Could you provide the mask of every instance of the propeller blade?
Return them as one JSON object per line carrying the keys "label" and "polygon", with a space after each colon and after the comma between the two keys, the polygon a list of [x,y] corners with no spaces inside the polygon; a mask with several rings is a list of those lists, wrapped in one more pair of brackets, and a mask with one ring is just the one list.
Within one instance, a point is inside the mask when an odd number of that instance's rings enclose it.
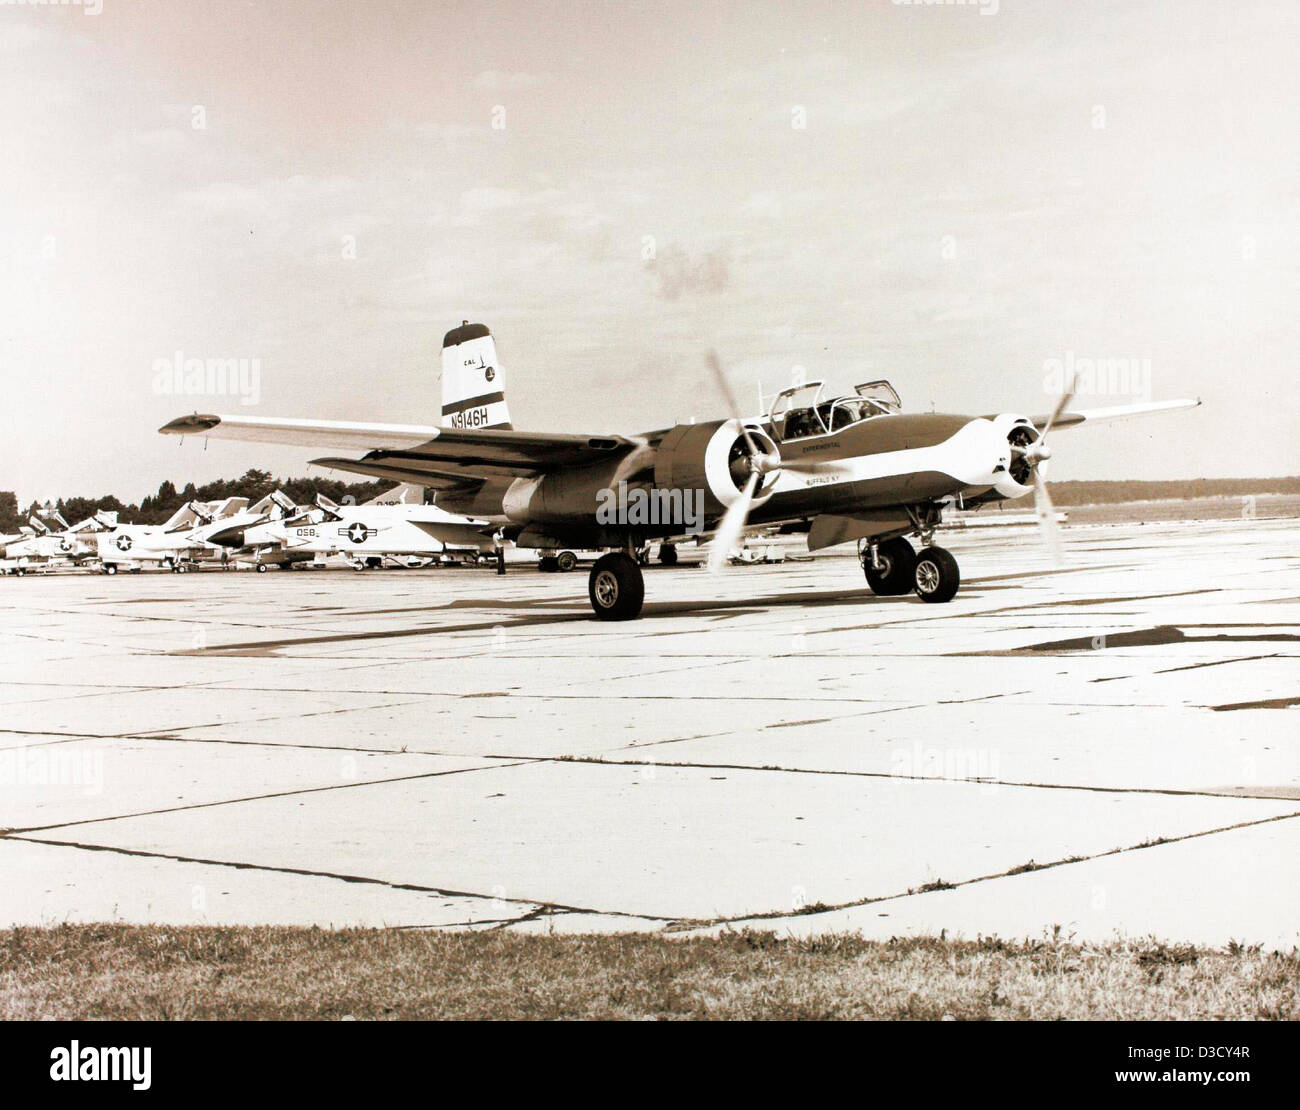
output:
{"label": "propeller blade", "polygon": [[1063,565],[1063,554],[1059,528],[1053,504],[1045,480],[1036,467],[1034,471],[1035,491],[1035,512],[1040,532],[1049,553],[1053,566],[1058,567]]}
{"label": "propeller blade", "polygon": [[716,531],[711,544],[708,561],[708,572],[716,574],[725,564],[732,548],[736,546],[744,529],[760,475],[752,471],[738,499],[729,506]]}
{"label": "propeller blade", "polygon": [[1045,440],[1053,425],[1073,399],[1076,391],[1076,381],[1072,378],[1042,432],[1037,441],[1041,442]]}
{"label": "propeller blade", "polygon": [[715,351],[711,350],[706,354],[706,361],[713,374],[716,384],[726,401],[731,415],[737,421],[751,458],[760,454],[759,448],[744,425],[742,413],[728,382],[719,359]]}

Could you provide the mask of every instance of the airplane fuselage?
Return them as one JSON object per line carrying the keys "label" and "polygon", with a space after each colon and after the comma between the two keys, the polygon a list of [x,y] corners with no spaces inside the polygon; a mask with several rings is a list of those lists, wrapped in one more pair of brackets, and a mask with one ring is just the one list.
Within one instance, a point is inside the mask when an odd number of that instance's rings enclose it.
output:
{"label": "airplane fuselage", "polygon": [[[922,504],[959,495],[968,500],[1019,496],[1030,491],[1007,480],[1011,454],[1006,431],[1014,417],[989,418],[949,414],[892,414],[879,416],[824,434],[782,441],[766,421],[745,421],[747,426],[764,434],[780,452],[781,467],[760,490],[749,517],[752,524],[776,523],[827,514],[850,514],[884,507]],[[581,538],[593,546],[617,546],[629,530],[646,539],[682,535],[682,520],[631,521],[612,529],[598,515],[610,489],[701,491],[704,531],[712,527],[743,484],[744,473],[726,453],[728,421],[712,421],[646,434],[646,446],[607,461],[537,477],[489,482],[461,504],[451,495],[442,500],[449,507],[523,529],[516,538],[522,546],[552,546],[555,539],[572,543]]]}

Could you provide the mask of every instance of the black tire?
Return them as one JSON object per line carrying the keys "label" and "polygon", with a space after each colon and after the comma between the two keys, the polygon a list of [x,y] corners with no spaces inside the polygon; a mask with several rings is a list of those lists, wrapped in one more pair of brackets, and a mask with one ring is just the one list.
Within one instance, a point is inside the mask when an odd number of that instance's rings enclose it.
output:
{"label": "black tire", "polygon": [[879,570],[873,567],[869,551],[864,553],[863,563],[866,580],[873,593],[879,596],[898,596],[912,591],[915,587],[915,568],[917,556],[910,542],[905,537],[896,537],[879,544],[877,552],[881,566]]}
{"label": "black tire", "polygon": [[256,567],[257,573],[265,573],[267,570],[267,564],[259,562]]}
{"label": "black tire", "polygon": [[559,572],[570,572],[576,568],[578,561],[576,554],[574,552],[565,550],[560,552],[556,558],[557,568]]}
{"label": "black tire", "polygon": [[635,559],[621,552],[613,552],[600,557],[593,566],[589,578],[589,597],[593,610],[599,619],[613,621],[634,619],[640,615],[644,600],[644,579],[640,568]]}
{"label": "black tire", "polygon": [[105,564],[105,575],[117,575],[117,566],[112,563]]}
{"label": "black tire", "polygon": [[552,573],[559,571],[559,561],[557,556],[542,556],[538,562],[538,568],[541,572]]}
{"label": "black tire", "polygon": [[665,544],[660,547],[659,556],[660,563],[665,566],[675,566],[678,562],[678,554],[676,546],[671,544]]}
{"label": "black tire", "polygon": [[950,601],[957,593],[960,583],[960,571],[956,560],[949,551],[940,547],[926,547],[917,556],[915,571],[915,592],[926,603],[942,603]]}

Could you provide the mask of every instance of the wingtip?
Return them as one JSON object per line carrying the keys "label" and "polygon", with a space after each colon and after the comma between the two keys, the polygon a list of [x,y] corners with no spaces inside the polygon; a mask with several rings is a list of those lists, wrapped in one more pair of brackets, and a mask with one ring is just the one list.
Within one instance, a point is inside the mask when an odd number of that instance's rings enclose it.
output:
{"label": "wingtip", "polygon": [[184,435],[200,434],[209,431],[221,423],[221,417],[216,415],[193,413],[172,420],[158,429],[161,434]]}

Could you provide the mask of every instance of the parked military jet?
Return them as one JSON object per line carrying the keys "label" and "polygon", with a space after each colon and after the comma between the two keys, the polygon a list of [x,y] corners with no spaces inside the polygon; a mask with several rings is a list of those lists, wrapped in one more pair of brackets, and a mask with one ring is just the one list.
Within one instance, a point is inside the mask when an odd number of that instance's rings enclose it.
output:
{"label": "parked military jet", "polygon": [[[160,429],[162,433],[365,450],[364,456],[317,458],[318,465],[433,487],[443,508],[495,522],[518,546],[540,548],[612,548],[591,567],[589,601],[600,619],[625,620],[641,614],[645,583],[634,553],[651,539],[680,537],[686,530],[684,505],[703,503],[703,530],[716,532],[710,564],[720,568],[745,526],[809,520],[809,549],[860,540],[867,585],[879,595],[915,592],[924,602],[947,602],[958,590],[961,574],[952,553],[932,543],[944,509],[1035,495],[1041,521],[1051,540],[1055,518],[1043,476],[1050,432],[1084,423],[1189,407],[1200,402],[1185,400],[1071,411],[1069,391],[1049,416],[904,414],[897,391],[883,379],[858,385],[851,394],[826,395],[822,381],[783,390],[762,418],[742,418],[715,357],[709,363],[731,407],[732,417],[627,436],[520,432],[499,416],[504,402],[494,344],[485,325],[465,323],[443,338],[443,373],[456,372],[459,393],[452,427],[194,414],[177,418]],[[622,505],[634,491],[659,510],[610,522],[602,513],[616,488]],[[922,540],[919,554],[906,537]]]}
{"label": "parked military jet", "polygon": [[207,538],[211,531],[220,527],[223,519],[247,509],[247,498],[229,498],[218,502],[189,502],[179,508],[168,521],[160,525],[120,524],[113,528],[96,534],[97,552],[105,574],[113,575],[123,568],[137,573],[144,565],[153,564],[177,572],[185,572],[197,559],[220,558],[222,551]]}
{"label": "parked military jet", "polygon": [[494,527],[484,522],[472,522],[431,505],[372,502],[355,506],[338,505],[322,495],[312,509],[298,509],[282,518],[234,525],[211,535],[211,542],[253,552],[259,572],[272,565],[285,565],[309,560],[319,562],[332,555],[340,555],[358,570],[381,566],[385,560],[429,559],[458,554],[474,557],[492,552]]}
{"label": "parked military jet", "polygon": [[[28,526],[18,536],[0,537],[0,570],[6,573],[24,574],[31,570],[48,570],[60,565],[81,565],[97,556],[96,536],[117,526],[117,512],[99,512],[70,527],[60,513],[52,511],[45,514],[45,521],[31,516]],[[59,526],[58,531],[49,527],[48,520]]]}

